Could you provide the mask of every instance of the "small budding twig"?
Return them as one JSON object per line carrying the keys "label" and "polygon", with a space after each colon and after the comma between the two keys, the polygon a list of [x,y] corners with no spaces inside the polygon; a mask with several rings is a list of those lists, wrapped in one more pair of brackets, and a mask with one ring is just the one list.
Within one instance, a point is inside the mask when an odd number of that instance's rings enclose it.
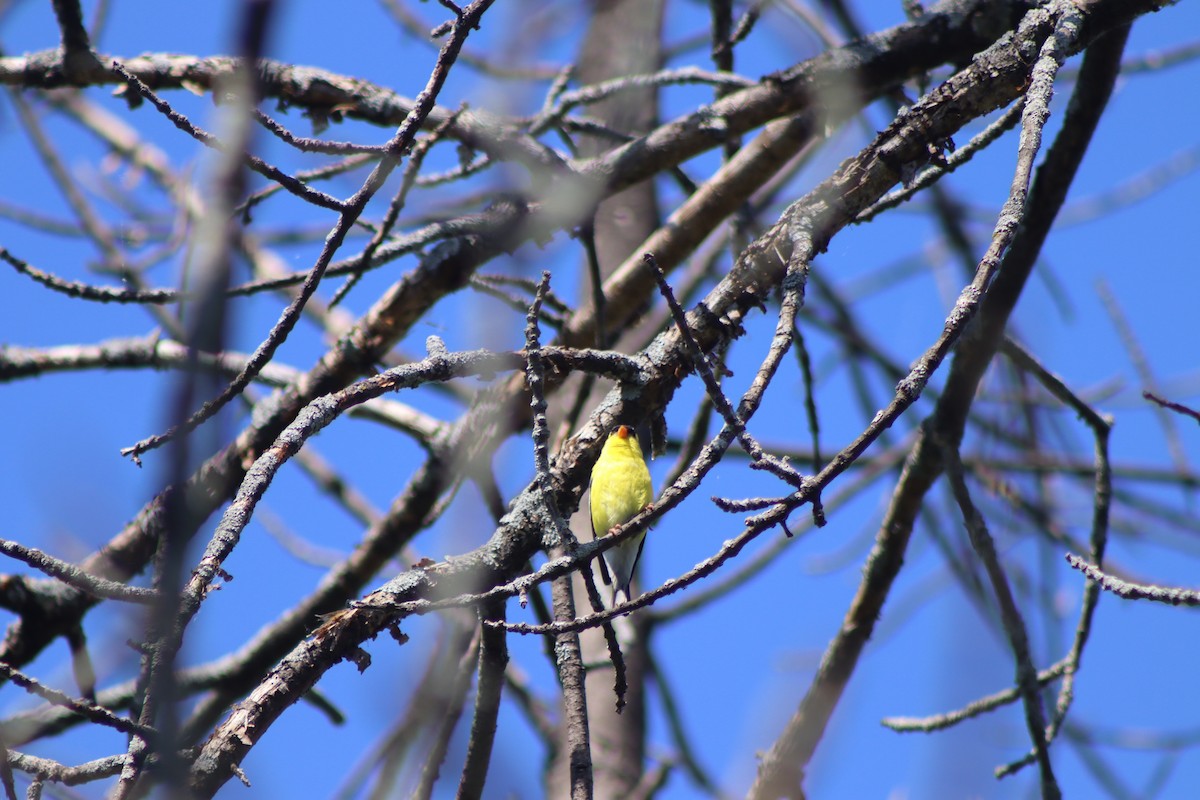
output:
{"label": "small budding twig", "polygon": [[1103,589],[1125,599],[1148,600],[1175,605],[1200,606],[1200,591],[1178,588],[1139,584],[1123,581],[1112,576],[1077,555],[1067,553],[1065,557],[1069,565],[1083,573],[1086,577],[1095,582]]}
{"label": "small budding twig", "polygon": [[676,300],[664,273],[652,253],[645,253],[642,260],[653,272],[685,344],[685,349],[702,380],[715,408],[737,436],[742,446],[760,468],[766,469],[793,486],[800,488],[803,484],[803,476],[784,462],[766,452],[746,429],[745,425],[722,390],[703,351],[693,337],[684,312]]}

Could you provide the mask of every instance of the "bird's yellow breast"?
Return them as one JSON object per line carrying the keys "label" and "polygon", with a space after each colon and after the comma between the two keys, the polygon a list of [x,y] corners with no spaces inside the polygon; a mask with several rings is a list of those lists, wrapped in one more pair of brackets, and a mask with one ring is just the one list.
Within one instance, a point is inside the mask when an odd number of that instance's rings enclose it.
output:
{"label": "bird's yellow breast", "polygon": [[591,480],[591,511],[594,534],[602,537],[612,528],[623,523],[643,509],[652,499],[652,485],[650,475],[636,439],[630,431],[623,436],[616,432],[609,437],[593,470]]}

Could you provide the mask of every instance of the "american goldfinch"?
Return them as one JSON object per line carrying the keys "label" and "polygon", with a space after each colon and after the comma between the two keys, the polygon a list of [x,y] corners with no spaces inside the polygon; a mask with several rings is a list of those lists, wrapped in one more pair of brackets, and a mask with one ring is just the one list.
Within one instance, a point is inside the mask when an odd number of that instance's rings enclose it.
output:
{"label": "american goldfinch", "polygon": [[[606,535],[649,505],[653,499],[651,478],[633,427],[622,425],[610,434],[592,471],[590,487],[590,509],[594,536],[598,538]],[[615,606],[617,593],[621,592],[628,601],[630,583],[644,543],[645,530],[604,552],[600,565],[603,582],[613,586],[612,600]]]}

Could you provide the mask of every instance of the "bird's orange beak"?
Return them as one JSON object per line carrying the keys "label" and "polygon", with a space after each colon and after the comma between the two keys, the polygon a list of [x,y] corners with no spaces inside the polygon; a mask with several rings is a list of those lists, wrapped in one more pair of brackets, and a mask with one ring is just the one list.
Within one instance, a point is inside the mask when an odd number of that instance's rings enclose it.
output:
{"label": "bird's orange beak", "polygon": [[630,426],[622,425],[618,427],[616,432],[617,436],[622,439],[627,439],[631,435],[631,431]]}

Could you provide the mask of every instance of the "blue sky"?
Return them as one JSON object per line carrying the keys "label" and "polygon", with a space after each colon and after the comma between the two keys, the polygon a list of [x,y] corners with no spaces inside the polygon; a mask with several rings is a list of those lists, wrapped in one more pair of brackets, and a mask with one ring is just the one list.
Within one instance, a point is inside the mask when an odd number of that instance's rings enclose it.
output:
{"label": "blue sky", "polygon": [[[942,713],[1010,685],[1013,671],[1006,644],[953,581],[931,539],[919,531],[883,618],[812,765],[808,787],[815,797],[1009,797],[1033,795],[1032,772],[997,783],[990,770],[1024,752],[1027,736],[1018,706],[934,735],[896,734],[878,724],[882,717]],[[1172,458],[1162,426],[1140,395],[1143,386],[1101,297],[1107,290],[1127,318],[1165,396],[1200,407],[1200,372],[1196,368],[1200,176],[1189,170],[1138,202],[1054,232],[1014,319],[1017,333],[1050,369],[1116,419],[1111,446],[1116,464],[1171,466]],[[826,529],[797,538],[759,579],[698,614],[660,629],[653,646],[695,736],[698,757],[726,791],[739,796],[755,776],[754,752],[768,747],[796,706],[858,583],[859,568],[894,482],[884,478],[832,516]],[[46,376],[0,386],[0,535],[78,561],[115,534],[162,485],[165,460],[151,455],[139,470],[117,451],[162,428],[173,376],[155,371]],[[228,784],[221,797],[329,796],[352,764],[403,710],[437,628],[431,620],[415,620],[404,649],[383,638],[368,645],[374,665],[361,675],[348,663],[329,671],[318,686],[349,718],[339,729],[310,706],[299,704],[266,736],[244,765],[255,789]],[[1103,598],[1079,680],[1073,720],[1106,729],[1185,731],[1200,714],[1194,679],[1200,621],[1188,610]],[[918,206],[839,234],[813,267],[847,291],[863,292],[858,309],[868,332],[898,364],[909,365],[935,338],[964,279]],[[1200,146],[1200,62],[1122,79],[1068,201],[1068,212]],[[342,25],[328,3],[285,2],[270,50],[273,57],[373,80],[412,96],[427,77],[434,51],[400,34],[375,3],[356,8],[370,24]],[[226,567],[234,576],[199,614],[184,659],[200,664],[227,653],[311,590],[323,572],[292,557],[256,523]],[[7,269],[0,271],[0,344],[39,347],[149,334],[155,323],[141,308],[83,304],[51,293]],[[656,585],[685,571],[740,531],[740,518],[717,511],[708,497],[765,495],[779,488],[732,459],[650,535],[643,560],[642,585]],[[212,3],[203,15],[183,15],[173,4],[115,1],[98,49],[125,58],[146,51],[228,53],[235,2]],[[409,438],[351,419],[330,428],[312,443],[382,509],[401,490],[422,454]],[[453,347],[519,348],[520,322],[486,298],[463,293],[438,304],[401,347],[418,354],[431,333]],[[362,530],[293,468],[282,471],[263,506],[298,536],[335,554],[352,548]],[[1060,559],[991,501],[992,523],[1006,561],[1047,565],[1063,616],[1055,628],[1031,632],[1040,667],[1060,658],[1068,642],[1082,584]],[[1200,553],[1192,532],[1138,529],[1138,516],[1119,508],[1114,519],[1134,525],[1113,540],[1110,554],[1137,579],[1192,586]],[[0,200],[64,219],[72,216],[34,153],[7,94],[0,103]],[[820,332],[811,332],[823,446],[840,448],[873,414],[858,406],[840,353]],[[948,180],[983,242],[1012,175],[1016,139],[1009,135]],[[88,268],[98,256],[86,240],[37,234],[0,217],[0,245],[37,266],[71,279],[103,282]],[[775,9],[739,53],[737,71],[754,79],[816,53],[817,42],[794,17]],[[506,707],[492,768],[516,797],[538,796],[541,755],[522,717]],[[765,442],[807,443],[799,369],[789,359],[751,429]],[[136,656],[122,643],[139,631],[137,618],[109,611],[90,615],[86,628],[103,686],[136,675]],[[468,486],[458,507],[417,541],[419,552],[436,558],[474,548],[493,531],[486,509]],[[131,114],[104,89],[89,93],[160,147],[203,186],[208,155],[145,106]],[[544,85],[516,89],[456,70],[441,101],[503,111],[536,110]],[[1181,4],[1138,21],[1127,50],[1132,58],[1186,43],[1200,30],[1196,4]],[[8,56],[58,44],[50,4],[23,1],[0,16],[0,45]],[[72,172],[91,187],[138,177],[108,168],[99,146],[72,124],[52,117],[46,124]],[[578,246],[562,237],[542,248],[527,247],[488,268],[532,274],[551,267],[557,293],[574,298]],[[870,132],[855,124],[835,134],[788,198],[799,196],[888,122],[883,107],[868,109]],[[551,32],[552,46],[521,56],[541,65],[570,59],[580,32],[568,4],[557,3],[533,18]],[[730,394],[742,390],[764,353],[774,317],[753,317],[731,356]],[[123,750],[117,734],[83,731],[29,750],[73,763]],[[258,297],[237,306],[235,346],[253,349],[279,314],[276,297]],[[495,460],[505,498],[516,496],[532,474],[529,442],[511,440]],[[1091,502],[1084,482],[1055,481],[1063,528],[1085,539]],[[1135,794],[1150,781],[1162,755],[1102,747]],[[1054,762],[1068,796],[1095,796],[1099,789],[1070,745],[1058,743]],[[482,51],[539,4],[499,4],[469,45]],[[280,351],[280,361],[305,370],[320,354],[321,333],[302,325]],[[355,315],[414,263],[408,259],[369,275],[346,302]],[[671,42],[704,31],[708,13],[702,4],[676,2],[667,16]],[[1200,782],[1200,755],[1183,749],[1160,797],[1183,797]],[[57,642],[27,669],[55,686],[71,687],[67,647]],[[547,693],[553,682],[537,641],[513,636],[513,657]],[[210,130],[220,125],[210,98],[175,92],[170,101]],[[267,202],[255,217],[255,229],[266,232],[296,221],[298,203]],[[690,378],[667,414],[672,433],[682,432],[702,389]],[[1070,453],[1090,459],[1089,433],[1068,411],[1058,413]],[[914,255],[921,267],[899,284],[871,291],[871,276]],[[1161,485],[1138,491],[1195,516],[1195,493]],[[331,138],[383,142],[391,131],[348,122],[325,133]],[[258,151],[290,171],[311,165],[261,133]],[[443,397],[417,393],[401,399],[445,420],[459,411]],[[1174,424],[1190,466],[1200,460],[1200,430],[1181,417]],[[900,4],[871,4],[863,22],[872,30],[900,22]],[[320,238],[278,251],[291,270],[309,267]],[[695,101],[695,90],[670,90],[664,97],[664,117],[684,113]],[[672,748],[659,711],[652,714],[649,753],[660,757]],[[29,698],[10,685],[0,697],[0,715],[30,706]],[[692,798],[696,790],[677,772],[661,797]],[[213,425],[218,441],[246,422],[239,409]],[[153,285],[171,285],[180,263],[175,258],[150,273]],[[946,520],[955,520],[941,485],[929,495]],[[162,201],[143,177],[135,195],[146,204]],[[1056,129],[1069,89],[1059,88],[1049,131]],[[651,464],[657,488],[671,465],[669,456]],[[875,408],[887,402],[892,386],[874,381]],[[298,134],[312,133],[294,112],[281,118]],[[320,232],[332,217],[311,212],[304,219]],[[675,63],[708,66],[702,53],[690,52]],[[700,176],[715,162],[706,156],[687,166]],[[345,197],[357,186],[343,179],[328,190]],[[994,380],[985,385],[980,402],[1005,388]],[[452,147],[433,152],[446,165],[456,158]],[[741,557],[775,543],[770,532]],[[436,20],[436,3],[417,9]]]}

